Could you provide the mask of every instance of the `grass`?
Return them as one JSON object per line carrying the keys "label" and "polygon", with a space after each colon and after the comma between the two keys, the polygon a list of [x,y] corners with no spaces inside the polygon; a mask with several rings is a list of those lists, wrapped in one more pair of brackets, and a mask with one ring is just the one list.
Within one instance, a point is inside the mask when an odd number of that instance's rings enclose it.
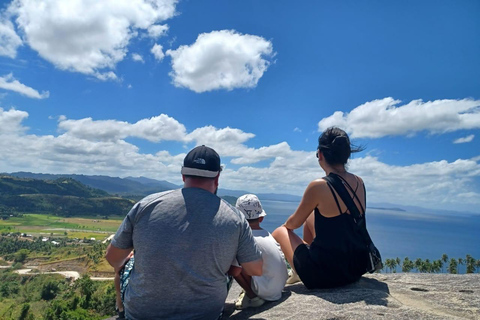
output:
{"label": "grass", "polygon": [[[0,220],[0,232],[17,232],[29,234],[36,237],[41,236],[65,237],[69,238],[102,240],[115,233],[122,221],[124,217],[111,217],[107,220],[93,217],[60,217],[52,215],[38,214],[27,213],[21,217],[12,217],[7,220]],[[56,249],[47,255],[30,252],[29,259],[38,259],[41,265],[56,263],[75,263],[75,260],[82,265],[82,268],[86,267],[90,271],[113,273],[113,269],[104,258],[101,258],[99,263],[95,265],[88,263],[87,267],[85,263],[90,260],[85,256],[85,247],[81,246],[75,247],[70,246]],[[0,260],[0,265],[4,261]]]}
{"label": "grass", "polygon": [[89,239],[94,237],[97,241],[105,238],[110,234],[116,232],[122,221],[122,217],[114,217],[111,219],[100,219],[92,217],[76,217],[68,218],[51,215],[37,214],[24,214],[23,217],[13,217],[7,220],[0,220],[0,232],[17,232],[41,236],[52,235],[56,237],[65,236],[69,238]]}

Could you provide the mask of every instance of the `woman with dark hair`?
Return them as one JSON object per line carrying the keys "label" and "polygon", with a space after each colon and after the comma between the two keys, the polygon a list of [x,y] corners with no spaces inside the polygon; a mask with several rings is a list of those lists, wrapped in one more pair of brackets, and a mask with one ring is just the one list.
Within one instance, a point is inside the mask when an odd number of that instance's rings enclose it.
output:
{"label": "woman with dark hair", "polygon": [[[351,216],[345,204],[334,189],[323,178],[314,180],[309,184],[297,209],[287,220],[284,224],[275,230],[272,235],[280,245],[285,256],[294,270],[287,283],[294,283],[301,280],[307,288],[328,288],[347,284],[356,281],[366,272],[367,266],[368,252],[362,237],[358,234]],[[346,132],[336,127],[332,127],[325,130],[319,138],[316,154],[320,167],[325,171],[326,175],[337,175],[343,182],[352,188],[346,188],[362,216],[365,212],[366,198],[365,189],[362,179],[346,170],[346,164],[352,152],[358,152],[364,149],[352,146]],[[303,240],[292,231],[303,225]]]}

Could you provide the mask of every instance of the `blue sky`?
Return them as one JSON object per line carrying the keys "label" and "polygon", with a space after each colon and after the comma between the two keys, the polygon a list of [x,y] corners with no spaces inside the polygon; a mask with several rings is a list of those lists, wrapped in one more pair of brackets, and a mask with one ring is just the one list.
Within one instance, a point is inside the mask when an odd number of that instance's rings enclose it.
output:
{"label": "blue sky", "polygon": [[480,201],[480,1],[193,1],[19,0],[1,2],[0,45],[0,172],[74,173],[119,176],[144,176],[181,184],[180,167],[186,152],[197,144],[207,144],[218,151],[225,166],[220,182],[223,188],[248,190],[255,193],[275,192],[301,195],[309,182],[323,175],[315,157],[318,136],[327,126],[338,125],[349,133],[354,143],[366,146],[366,150],[353,156],[348,168],[365,179],[369,201],[478,212]]}

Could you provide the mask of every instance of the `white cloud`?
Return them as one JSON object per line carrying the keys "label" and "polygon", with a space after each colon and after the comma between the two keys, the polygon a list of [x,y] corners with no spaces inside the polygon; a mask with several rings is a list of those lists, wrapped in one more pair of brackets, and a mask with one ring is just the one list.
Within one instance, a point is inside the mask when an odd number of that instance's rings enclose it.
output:
{"label": "white cloud", "polygon": [[143,58],[140,54],[136,53],[132,53],[132,57],[133,61],[144,63],[144,59]]}
{"label": "white cloud", "polygon": [[12,109],[6,111],[2,108],[0,108],[0,135],[15,133],[22,132],[29,129],[21,125],[22,121],[28,117],[28,112]]}
{"label": "white cloud", "polygon": [[296,127],[295,127],[293,131],[296,132],[302,132],[302,130],[300,128]]}
{"label": "white cloud", "polygon": [[148,33],[150,37],[156,39],[163,36],[168,32],[169,28],[169,26],[167,25],[153,25],[148,28]]}
{"label": "white cloud", "polygon": [[454,144],[467,143],[473,141],[473,140],[475,136],[473,134],[468,136],[460,138],[459,138],[453,141]]}
{"label": "white cloud", "polygon": [[368,102],[355,108],[349,113],[338,111],[332,115],[321,120],[318,125],[320,132],[331,126],[338,126],[350,133],[352,138],[378,138],[391,135],[411,135],[423,131],[427,131],[431,133],[442,133],[460,130],[480,128],[480,100],[465,99],[461,100],[439,100],[424,102],[420,100],[414,100],[407,104],[398,106],[401,102],[390,97]]}
{"label": "white cloud", "polygon": [[21,83],[13,77],[13,73],[0,77],[0,88],[3,89],[13,91],[21,94],[30,98],[40,99],[49,98],[49,92],[44,90],[41,94],[36,90]]}
{"label": "white cloud", "polygon": [[18,0],[12,2],[8,10],[9,14],[14,17],[18,29],[23,35],[26,43],[42,57],[61,69],[92,75],[102,80],[111,80],[117,78],[112,70],[119,61],[123,60],[127,53],[130,40],[158,23],[174,16],[176,0],[137,0],[133,1],[87,0],[35,0]]}
{"label": "white cloud", "polygon": [[78,120],[68,120],[62,117],[59,121],[59,129],[66,132],[66,135],[75,137],[81,139],[92,141],[116,141],[130,137],[135,137],[145,139],[149,141],[156,142],[167,140],[182,141],[186,135],[185,127],[176,120],[166,115],[163,114],[149,119],[143,119],[133,124],[126,122],[114,120],[92,120],[92,118],[86,118]]}
{"label": "white cloud", "polygon": [[259,36],[241,34],[235,31],[226,30],[200,34],[195,43],[189,46],[184,45],[175,50],[167,50],[165,54],[171,56],[173,70],[170,74],[175,85],[179,87],[185,87],[198,93],[219,89],[252,88],[256,86],[259,80],[267,69],[270,63],[267,59],[274,55],[272,43]]}
{"label": "white cloud", "polygon": [[162,61],[165,56],[164,52],[163,54],[163,49],[162,45],[156,44],[155,43],[151,50],[151,52],[154,56],[156,60],[161,61]]}
{"label": "white cloud", "polygon": [[11,58],[15,58],[17,53],[17,48],[22,45],[22,41],[20,37],[16,33],[13,25],[11,21],[5,20],[0,20],[0,56],[6,56]]}
{"label": "white cloud", "polygon": [[[60,115],[58,122],[59,135],[31,135],[22,123],[28,116],[27,112],[13,109],[6,111],[0,108],[0,167],[6,172],[23,170],[39,172],[101,174],[115,176],[145,176],[181,184],[180,169],[186,151],[195,145],[205,144],[217,149],[226,167],[220,181],[221,188],[237,189],[257,193],[279,193],[302,194],[309,182],[322,176],[324,172],[320,167],[313,151],[294,150],[285,142],[254,148],[247,145],[256,135],[234,128],[216,128],[212,126],[197,128],[189,133],[179,121],[164,114],[132,123],[114,120],[95,120],[88,118],[77,120],[69,120]],[[383,163],[377,157],[366,156],[349,160],[349,170],[361,176],[365,181],[369,202],[386,202],[426,207],[436,206],[445,209],[472,210],[480,205],[476,183],[480,177],[480,157],[450,161],[440,160],[404,166],[395,166]],[[139,147],[124,140],[133,137],[157,143],[155,153],[142,153]],[[187,148],[179,153],[172,153],[166,150],[161,141],[170,141]]]}
{"label": "white cloud", "polygon": [[474,161],[461,159],[451,162],[443,160],[405,166],[394,166],[383,163],[374,157],[367,156],[363,158],[354,159],[350,161],[350,170],[363,177],[369,196],[369,201],[374,202],[378,201],[411,205],[424,207],[435,206],[452,209],[473,211],[472,205],[480,203],[480,198],[459,199],[457,194],[464,193],[466,189],[472,191],[473,179],[480,177],[480,165]]}

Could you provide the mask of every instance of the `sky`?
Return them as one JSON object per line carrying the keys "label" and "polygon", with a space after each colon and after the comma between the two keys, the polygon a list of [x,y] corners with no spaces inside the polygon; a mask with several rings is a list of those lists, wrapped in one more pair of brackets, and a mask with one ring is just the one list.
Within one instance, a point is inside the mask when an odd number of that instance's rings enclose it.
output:
{"label": "sky", "polygon": [[218,150],[225,168],[220,177],[220,187],[259,193],[282,193],[302,195],[309,182],[324,175],[315,156],[319,134],[329,126],[338,126],[348,133],[353,143],[367,148],[349,159],[348,170],[362,177],[366,185],[369,201],[480,213],[480,2],[475,0],[443,1],[291,1],[85,0],[15,0],[0,2],[0,172],[26,171],[40,173],[103,175],[118,177],[140,176],[182,184],[180,170],[184,156],[193,147],[204,144]]}

